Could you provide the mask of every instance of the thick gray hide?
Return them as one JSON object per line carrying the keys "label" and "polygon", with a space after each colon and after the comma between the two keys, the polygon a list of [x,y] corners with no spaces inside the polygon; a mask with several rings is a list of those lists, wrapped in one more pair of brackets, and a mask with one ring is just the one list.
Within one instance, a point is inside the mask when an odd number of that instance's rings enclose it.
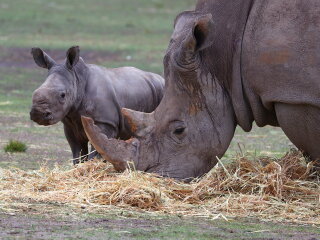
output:
{"label": "thick gray hide", "polygon": [[79,57],[79,47],[74,47],[69,49],[65,64],[58,64],[52,60],[49,56],[40,49],[36,48],[32,50],[33,55],[36,62],[39,66],[49,69],[49,73],[45,82],[34,92],[32,101],[33,105],[30,114],[32,120],[42,125],[50,125],[62,121],[64,125],[65,134],[71,148],[74,159],[88,154],[88,140],[81,123],[81,115],[91,117],[104,133],[110,138],[118,138],[126,140],[131,136],[130,130],[123,118],[121,112],[122,107],[144,112],[152,112],[158,105],[162,99],[164,86],[164,81],[162,77],[156,74],[143,71],[133,67],[125,67],[110,69],[95,65],[87,64]]}
{"label": "thick gray hide", "polygon": [[[154,113],[148,114],[125,110],[125,116],[133,123],[137,131],[131,145],[122,141],[108,141],[88,119],[84,119],[84,125],[94,145],[106,159],[110,159],[119,166],[126,166],[120,161],[130,161],[135,163],[136,169],[180,179],[187,179],[200,176],[208,172],[217,162],[216,157],[222,157],[228,148],[237,125],[250,132],[253,121],[260,127],[267,125],[279,126],[296,146],[320,166],[320,0],[199,0],[194,11],[183,12],[176,18],[174,30],[164,60],[164,68],[166,83],[165,95]],[[121,149],[111,154],[111,149]]]}

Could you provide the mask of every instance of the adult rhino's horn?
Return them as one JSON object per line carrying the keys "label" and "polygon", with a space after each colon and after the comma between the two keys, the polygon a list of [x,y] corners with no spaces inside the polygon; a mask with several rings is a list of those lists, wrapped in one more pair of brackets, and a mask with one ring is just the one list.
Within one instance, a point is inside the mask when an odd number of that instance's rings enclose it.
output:
{"label": "adult rhino's horn", "polygon": [[92,118],[82,116],[81,118],[84,129],[89,140],[94,147],[101,156],[106,160],[113,164],[114,168],[118,171],[124,171],[128,166],[128,164],[132,163],[134,164],[137,158],[138,148],[139,143],[137,139],[132,139],[125,141],[114,139],[109,138],[104,134],[102,132],[98,126],[94,124],[94,122]]}
{"label": "adult rhino's horn", "polygon": [[132,132],[134,136],[141,137],[145,136],[148,132],[150,132],[154,125],[155,120],[154,117],[154,112],[150,113],[145,113],[132,110],[124,108],[122,108],[121,112],[124,117],[125,121],[129,124],[131,132]]}

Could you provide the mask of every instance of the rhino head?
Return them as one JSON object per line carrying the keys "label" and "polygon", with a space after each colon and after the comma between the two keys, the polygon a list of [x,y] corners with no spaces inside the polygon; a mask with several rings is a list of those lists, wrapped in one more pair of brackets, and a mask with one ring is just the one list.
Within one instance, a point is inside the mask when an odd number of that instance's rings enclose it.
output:
{"label": "rhino head", "polygon": [[236,125],[235,116],[229,95],[214,76],[203,59],[203,53],[212,43],[212,30],[213,24],[211,14],[202,14],[190,12],[185,12],[177,17],[175,24],[175,29],[164,60],[166,87],[164,96],[160,104],[153,113],[144,113],[122,108],[123,115],[130,125],[135,137],[127,141],[122,141],[106,138],[90,118],[82,117],[82,122],[87,135],[94,147],[104,158],[112,163],[119,170],[124,170],[129,162],[133,162],[137,170],[157,173],[163,176],[186,180],[203,175],[211,169],[217,162],[217,157],[221,157],[227,149],[233,136]]}
{"label": "rhino head", "polygon": [[79,60],[79,47],[72,47],[68,50],[65,63],[61,64],[56,63],[49,55],[39,48],[32,48],[31,52],[36,63],[40,67],[48,69],[48,75],[44,83],[39,88],[34,91],[32,99],[32,107],[30,113],[30,119],[41,125],[52,125],[62,120],[74,105],[79,94],[79,85],[74,69]]}

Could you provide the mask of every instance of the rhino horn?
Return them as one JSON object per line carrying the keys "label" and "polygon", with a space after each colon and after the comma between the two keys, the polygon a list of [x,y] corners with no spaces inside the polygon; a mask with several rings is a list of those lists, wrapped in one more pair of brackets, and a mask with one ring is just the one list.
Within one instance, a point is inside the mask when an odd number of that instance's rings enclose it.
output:
{"label": "rhino horn", "polygon": [[101,129],[96,125],[94,123],[93,119],[86,117],[82,116],[81,118],[84,129],[89,140],[99,154],[100,153],[103,158],[111,163],[117,171],[124,171],[131,163],[135,164],[137,157],[139,141],[135,138],[125,141],[114,139],[109,139],[106,135],[102,133]]}
{"label": "rhino horn", "polygon": [[124,108],[122,108],[121,112],[124,117],[125,121],[129,124],[131,132],[135,135],[133,136],[141,137],[145,136],[148,132],[150,132],[152,128],[154,125],[155,120],[154,116],[154,112],[150,113],[145,113],[132,110]]}

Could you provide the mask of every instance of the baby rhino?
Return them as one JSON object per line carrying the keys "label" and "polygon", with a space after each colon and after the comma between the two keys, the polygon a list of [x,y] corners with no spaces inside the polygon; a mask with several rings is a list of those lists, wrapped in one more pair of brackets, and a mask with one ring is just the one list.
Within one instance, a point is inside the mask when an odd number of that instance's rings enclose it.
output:
{"label": "baby rhino", "polygon": [[[61,64],[56,63],[49,55],[39,48],[33,48],[32,51],[33,58],[38,66],[48,69],[48,75],[44,83],[33,93],[32,102],[32,108],[30,114],[31,119],[41,125],[48,126],[62,121],[66,138],[71,148],[75,165],[80,157],[84,158],[88,153],[88,139],[82,126],[81,121],[81,115],[91,117],[104,133],[110,138],[119,138],[125,140],[131,137],[130,127],[123,117],[121,112],[121,108],[127,108],[143,112],[152,112],[158,105],[162,99],[164,87],[164,79],[160,76],[156,74],[140,70],[133,67],[124,67],[112,69],[108,69],[96,65],[86,64],[79,55],[80,51],[78,46],[70,48],[67,52],[65,62]],[[90,158],[94,157],[96,152],[88,156]]]}

